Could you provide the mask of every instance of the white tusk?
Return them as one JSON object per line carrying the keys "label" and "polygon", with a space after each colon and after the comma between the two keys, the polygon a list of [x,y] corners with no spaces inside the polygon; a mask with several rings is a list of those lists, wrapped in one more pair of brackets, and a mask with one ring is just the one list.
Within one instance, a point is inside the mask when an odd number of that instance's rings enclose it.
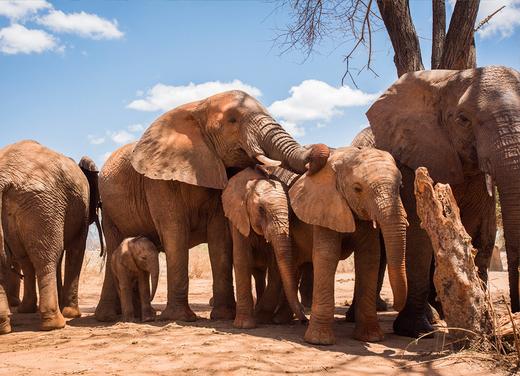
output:
{"label": "white tusk", "polygon": [[407,228],[408,226],[409,228],[409,223],[406,218],[404,220]]}
{"label": "white tusk", "polygon": [[487,191],[489,196],[492,197],[493,195],[493,181],[492,177],[488,174],[485,174],[485,178]]}
{"label": "white tusk", "polygon": [[375,220],[372,221],[373,227],[375,229],[377,229],[377,224]]}
{"label": "white tusk", "polygon": [[281,161],[273,160],[263,155],[260,154],[255,157],[258,161],[264,165],[269,166],[274,166],[272,167],[280,166],[282,162]]}

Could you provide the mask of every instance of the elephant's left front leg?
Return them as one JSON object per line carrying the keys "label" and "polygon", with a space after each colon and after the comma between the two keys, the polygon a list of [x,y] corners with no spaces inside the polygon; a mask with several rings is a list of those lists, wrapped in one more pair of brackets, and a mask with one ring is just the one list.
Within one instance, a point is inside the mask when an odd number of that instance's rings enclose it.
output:
{"label": "elephant's left front leg", "polygon": [[148,272],[139,271],[138,282],[139,296],[141,315],[141,321],[144,322],[154,321],[156,313],[152,307],[151,303],[150,286],[149,282],[150,280],[150,276]]}
{"label": "elephant's left front leg", "polygon": [[233,248],[231,238],[227,222],[220,203],[215,214],[209,219],[207,231],[208,247],[212,273],[213,281],[213,308],[210,315],[211,319],[220,320],[231,320],[235,318],[235,300],[233,290],[233,274],[232,276],[233,264],[232,258]]}

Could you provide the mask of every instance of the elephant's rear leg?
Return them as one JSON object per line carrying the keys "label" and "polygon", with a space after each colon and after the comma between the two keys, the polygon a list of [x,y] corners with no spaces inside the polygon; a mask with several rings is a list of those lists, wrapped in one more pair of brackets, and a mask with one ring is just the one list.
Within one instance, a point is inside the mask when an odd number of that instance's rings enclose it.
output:
{"label": "elephant's rear leg", "polygon": [[7,276],[7,296],[10,307],[17,307],[21,304],[20,297],[20,289],[21,269],[20,265],[13,262],[12,269],[8,268],[4,269]]}
{"label": "elephant's rear leg", "polygon": [[79,280],[84,257],[87,235],[87,231],[83,231],[85,232],[75,239],[72,244],[68,245],[65,254],[65,272],[62,293],[62,312],[65,317],[72,318],[81,317],[78,301],[79,285]]}
{"label": "elephant's rear leg", "polygon": [[21,304],[18,306],[17,311],[19,313],[35,313],[37,310],[37,303],[36,280],[36,276],[35,272],[34,267],[29,258],[26,257],[20,261],[20,263],[24,277],[23,280],[23,298]]}
{"label": "elephant's rear leg", "polygon": [[113,251],[117,248],[124,239],[115,225],[107,215],[103,214],[102,224],[106,245],[106,250],[105,254],[106,259],[105,272],[103,284],[100,299],[95,311],[95,318],[99,321],[116,321],[121,310],[120,300],[116,288],[112,272],[111,259]]}

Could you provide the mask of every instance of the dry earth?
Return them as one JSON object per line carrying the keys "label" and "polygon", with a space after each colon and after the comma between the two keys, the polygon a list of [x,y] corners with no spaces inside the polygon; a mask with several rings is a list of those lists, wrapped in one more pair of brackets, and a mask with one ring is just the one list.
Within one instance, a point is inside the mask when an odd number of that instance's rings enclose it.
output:
{"label": "dry earth", "polygon": [[[157,322],[149,324],[112,323],[99,323],[92,316],[101,290],[102,276],[98,257],[90,251],[87,257],[80,288],[80,303],[83,313],[83,318],[69,320],[65,329],[51,332],[37,331],[38,314],[14,314],[12,320],[14,333],[0,337],[0,375],[107,375],[188,374],[291,374],[395,375],[400,374],[423,375],[484,375],[505,373],[495,367],[495,363],[475,354],[448,356],[440,352],[444,337],[438,333],[435,339],[426,339],[413,344],[410,339],[393,335],[391,330],[395,312],[383,313],[379,315],[387,339],[375,345],[352,340],[353,324],[344,322],[344,302],[351,299],[354,284],[352,272],[344,272],[350,267],[343,265],[336,277],[336,345],[323,347],[306,344],[302,339],[306,327],[297,323],[285,326],[267,325],[248,331],[234,329],[231,321],[209,321],[209,300],[211,293],[211,279],[206,266],[209,262],[203,249],[193,251],[190,263],[190,304],[200,318],[196,323]],[[166,278],[163,257],[160,287],[154,302],[155,309],[163,310],[166,299]],[[506,290],[507,274],[497,272],[491,274],[493,295],[498,296]],[[391,301],[391,293],[386,282],[383,297]]]}

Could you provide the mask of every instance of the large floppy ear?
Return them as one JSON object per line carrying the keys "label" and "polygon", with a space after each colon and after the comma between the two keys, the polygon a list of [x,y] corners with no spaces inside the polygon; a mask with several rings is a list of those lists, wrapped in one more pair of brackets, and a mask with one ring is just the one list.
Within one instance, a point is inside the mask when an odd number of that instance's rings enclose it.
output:
{"label": "large floppy ear", "polygon": [[207,100],[181,106],[164,114],[156,120],[145,132],[134,148],[132,155],[131,162],[136,171],[152,179],[175,180],[194,185],[210,188],[223,189],[227,183],[227,178],[224,164],[215,152],[213,147],[203,133],[203,127],[205,123],[207,104]]}
{"label": "large floppy ear", "polygon": [[232,225],[236,227],[241,234],[246,237],[249,236],[251,224],[250,226],[249,214],[247,208],[247,199],[250,191],[254,186],[254,180],[265,179],[265,178],[253,169],[247,168],[234,176],[230,179],[228,184],[224,190],[222,196],[222,202],[225,215],[230,221]]}
{"label": "large floppy ear", "polygon": [[352,213],[350,207],[337,188],[337,184],[336,175],[331,166],[332,155],[326,165],[317,173],[310,175],[306,173],[292,185],[289,191],[290,203],[293,210],[299,219],[307,223],[324,227],[340,232],[355,232],[355,221]]}
{"label": "large floppy ear", "polygon": [[453,184],[462,182],[463,178],[462,165],[455,148],[446,129],[442,126],[441,111],[439,104],[441,101],[440,92],[450,78],[456,75],[458,71],[450,70],[435,70],[408,73],[404,75],[391,86],[370,108],[366,114],[375,137],[377,147],[390,152],[396,159],[414,170],[421,166],[427,167],[433,179],[438,182],[449,183]]}

